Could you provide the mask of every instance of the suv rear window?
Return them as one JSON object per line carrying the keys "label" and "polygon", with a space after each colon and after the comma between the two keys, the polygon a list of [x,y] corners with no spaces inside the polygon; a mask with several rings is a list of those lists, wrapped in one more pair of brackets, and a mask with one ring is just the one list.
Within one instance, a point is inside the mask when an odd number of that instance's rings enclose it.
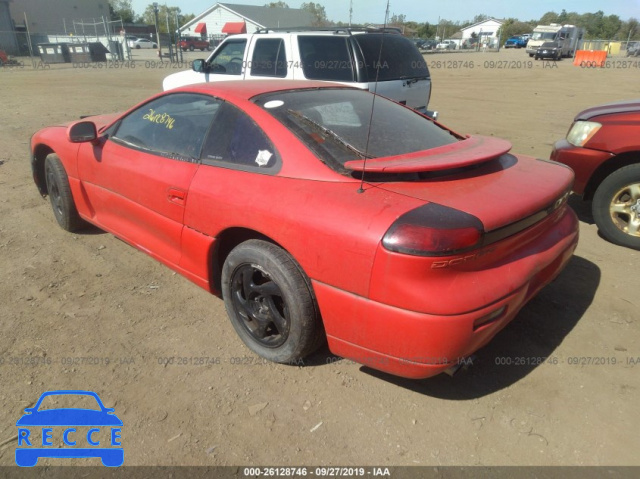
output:
{"label": "suv rear window", "polygon": [[392,101],[360,89],[337,89],[301,90],[273,93],[257,96],[254,101],[287,127],[327,164],[337,171],[345,173],[342,167],[346,161],[399,155],[426,150],[456,142],[460,139],[451,132],[419,114]]}
{"label": "suv rear window", "polygon": [[430,77],[426,61],[415,45],[408,39],[399,35],[373,33],[375,34],[359,34],[352,36],[359,46],[363,54],[369,81],[375,81],[376,77],[381,81],[387,81],[401,79],[426,78]]}

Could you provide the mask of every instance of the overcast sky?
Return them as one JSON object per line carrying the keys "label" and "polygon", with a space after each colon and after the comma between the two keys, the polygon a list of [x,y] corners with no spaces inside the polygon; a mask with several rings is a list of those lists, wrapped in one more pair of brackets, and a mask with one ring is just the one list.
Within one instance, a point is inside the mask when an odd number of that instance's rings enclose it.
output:
{"label": "overcast sky", "polygon": [[[616,14],[625,20],[631,17],[640,18],[640,0],[554,0],[391,0],[390,5],[390,15],[403,13],[408,21],[437,23],[439,18],[457,21],[472,20],[475,15],[484,14],[498,18],[514,17],[523,20],[539,19],[543,14],[549,11],[559,12],[563,9],[582,13],[603,10],[606,15]],[[387,2],[383,0],[353,0],[353,23],[383,23]],[[347,22],[349,18],[349,0],[322,0],[314,2],[323,5],[330,20]],[[197,15],[215,4],[213,0],[156,0],[161,4],[165,3],[169,6],[180,6],[182,13],[193,13]],[[141,14],[151,2],[147,0],[133,0],[132,4],[136,14]],[[264,5],[274,0],[236,0],[222,3],[257,5]],[[284,0],[292,8],[298,8],[306,0]]]}

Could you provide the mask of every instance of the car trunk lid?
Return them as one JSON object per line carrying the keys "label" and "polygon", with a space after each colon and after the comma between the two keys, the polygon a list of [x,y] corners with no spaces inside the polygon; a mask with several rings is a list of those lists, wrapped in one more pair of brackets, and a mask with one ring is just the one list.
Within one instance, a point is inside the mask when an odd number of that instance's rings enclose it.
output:
{"label": "car trunk lid", "polygon": [[429,202],[436,203],[463,211],[480,219],[484,226],[486,233],[516,225],[521,230],[540,220],[559,207],[566,201],[573,182],[573,173],[569,168],[544,160],[529,157],[504,154],[491,161],[486,161],[476,166],[454,171],[447,176],[446,171],[433,177],[417,181],[392,182],[376,183],[376,187]]}

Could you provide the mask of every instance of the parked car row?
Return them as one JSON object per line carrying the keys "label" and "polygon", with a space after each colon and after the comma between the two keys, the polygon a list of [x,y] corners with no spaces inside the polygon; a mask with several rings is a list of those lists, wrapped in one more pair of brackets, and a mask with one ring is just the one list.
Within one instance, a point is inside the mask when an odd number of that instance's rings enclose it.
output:
{"label": "parked car row", "polygon": [[[209,40],[203,39],[196,37],[184,37],[178,42],[176,46],[184,51],[193,51],[197,49],[203,51],[211,49],[211,44]],[[158,48],[157,42],[146,38],[141,38],[130,35],[127,35],[127,41],[129,48],[138,49],[154,49]]]}

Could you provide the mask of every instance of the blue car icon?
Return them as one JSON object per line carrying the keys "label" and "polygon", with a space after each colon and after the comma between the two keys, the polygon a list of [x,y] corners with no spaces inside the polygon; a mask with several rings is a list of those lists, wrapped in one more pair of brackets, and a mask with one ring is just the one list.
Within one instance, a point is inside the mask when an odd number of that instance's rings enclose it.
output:
{"label": "blue car icon", "polygon": [[[17,421],[18,431],[18,446],[15,453],[16,465],[24,467],[31,467],[36,465],[39,458],[88,458],[99,457],[105,467],[120,467],[124,461],[124,455],[120,440],[123,423],[114,413],[114,409],[105,407],[97,394],[91,391],[73,390],[57,390],[43,393],[34,407],[25,409],[25,414]],[[68,396],[64,399],[80,399],[94,403],[90,398],[94,398],[100,409],[66,408],[52,408],[40,410],[43,400],[50,396]],[[55,448],[52,441],[53,428],[63,430],[61,438],[64,442],[64,447]],[[77,428],[89,428],[85,436],[80,437]],[[104,429],[108,429],[108,447],[104,447]],[[36,444],[35,435],[41,431],[41,444]],[[74,447],[85,439],[88,447]]]}

